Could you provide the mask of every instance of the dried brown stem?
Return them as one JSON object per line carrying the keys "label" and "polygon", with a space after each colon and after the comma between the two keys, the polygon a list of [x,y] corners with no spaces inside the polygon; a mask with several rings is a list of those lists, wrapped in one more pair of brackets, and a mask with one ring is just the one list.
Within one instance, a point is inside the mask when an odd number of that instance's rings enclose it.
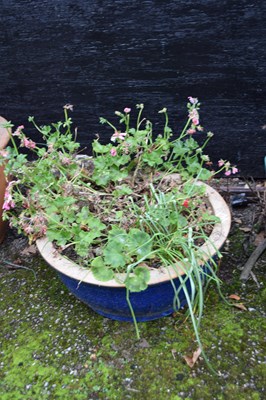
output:
{"label": "dried brown stem", "polygon": [[248,278],[251,272],[251,271],[255,264],[258,259],[265,250],[266,248],[266,238],[254,251],[249,258],[245,264],[241,274],[240,277],[241,280],[246,281]]}

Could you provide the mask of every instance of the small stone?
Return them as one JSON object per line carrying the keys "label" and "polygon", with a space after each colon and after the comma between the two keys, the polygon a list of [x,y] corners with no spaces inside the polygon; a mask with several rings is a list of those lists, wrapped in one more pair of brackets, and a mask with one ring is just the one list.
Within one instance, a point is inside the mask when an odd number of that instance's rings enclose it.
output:
{"label": "small stone", "polygon": [[140,340],[138,344],[139,347],[142,348],[149,348],[150,346],[146,339],[144,339],[144,338]]}
{"label": "small stone", "polygon": [[95,354],[91,354],[90,359],[92,361],[96,361],[97,359],[97,355]]}

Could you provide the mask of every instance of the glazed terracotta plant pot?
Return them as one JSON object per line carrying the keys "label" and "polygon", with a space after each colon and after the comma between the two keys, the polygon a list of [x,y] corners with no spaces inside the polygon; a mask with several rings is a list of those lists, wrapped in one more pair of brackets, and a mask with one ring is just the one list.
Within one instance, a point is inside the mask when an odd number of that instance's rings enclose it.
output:
{"label": "glazed terracotta plant pot", "polygon": [[[46,238],[42,238],[37,241],[37,245],[40,252],[43,257],[58,273],[62,281],[73,294],[99,314],[112,319],[124,321],[133,321],[130,309],[126,299],[126,287],[115,280],[111,280],[106,282],[99,281],[95,278],[90,270],[81,267],[60,255],[56,251],[52,243]],[[137,321],[147,321],[157,319],[171,314],[174,310],[173,300],[175,293],[173,287],[173,282],[177,290],[185,273],[181,265],[176,264],[170,268],[156,268],[151,269],[151,276],[147,290],[135,293],[130,293],[130,300]],[[209,241],[201,246],[202,252],[206,255],[205,259],[206,263],[205,268],[208,269],[208,260],[216,255],[217,250],[221,248],[227,237],[230,229],[231,218],[229,208],[219,193],[209,186],[206,185],[208,199],[215,215],[220,218],[220,222],[215,225],[209,238]],[[179,306],[183,307],[187,301],[183,288],[179,293]],[[188,279],[186,282],[186,288],[189,293],[190,290],[190,284]]]}
{"label": "glazed terracotta plant pot", "polygon": [[[6,178],[4,172],[4,166],[0,166],[0,244],[4,239],[6,234],[8,223],[2,220],[2,209],[4,201],[4,197],[6,186],[7,185]],[[2,125],[3,124],[7,122],[4,118],[0,116],[0,150],[2,150],[7,146],[9,139],[9,134],[7,130],[8,129],[3,128]]]}

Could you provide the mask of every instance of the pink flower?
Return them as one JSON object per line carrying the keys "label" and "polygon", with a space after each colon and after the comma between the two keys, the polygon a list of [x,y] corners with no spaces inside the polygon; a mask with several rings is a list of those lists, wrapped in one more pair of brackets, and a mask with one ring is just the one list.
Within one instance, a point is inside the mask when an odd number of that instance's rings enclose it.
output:
{"label": "pink flower", "polygon": [[2,209],[7,211],[10,210],[10,209],[15,207],[15,205],[14,201],[10,200],[11,201],[7,200],[6,200],[3,205],[2,208]]}
{"label": "pink flower", "polygon": [[195,125],[198,125],[199,123],[199,115],[197,110],[195,109],[193,109],[189,111],[189,118],[193,121],[191,122]]}
{"label": "pink flower", "polygon": [[125,113],[130,113],[131,112],[131,108],[127,108],[127,106],[124,110]]}
{"label": "pink flower", "polygon": [[62,163],[63,165],[67,165],[71,164],[71,160],[67,157],[63,157],[62,159]]}
{"label": "pink flower", "polygon": [[236,167],[232,167],[232,174],[234,174],[238,173],[238,168]]}
{"label": "pink flower", "polygon": [[11,195],[9,191],[9,186],[8,186],[5,192],[4,199],[5,199],[4,203],[2,207],[3,210],[10,210],[10,209],[15,207],[15,202],[13,200]]}
{"label": "pink flower", "polygon": [[196,130],[192,128],[191,128],[187,130],[187,133],[191,135],[197,132],[196,131]]}
{"label": "pink flower", "polygon": [[46,235],[47,231],[47,226],[43,225],[39,226],[38,225],[39,233],[39,234],[43,236]]}
{"label": "pink flower", "polygon": [[9,151],[4,150],[0,150],[0,156],[4,157],[2,158],[7,158],[9,153],[7,152]]}
{"label": "pink flower", "polygon": [[116,132],[112,135],[111,140],[111,141],[115,142],[116,140],[117,139],[124,140],[126,135],[128,134],[124,132],[122,133],[123,132],[114,131]]}
{"label": "pink flower", "polygon": [[117,155],[117,151],[116,148],[112,148],[110,151],[111,156],[113,156],[113,157]]}
{"label": "pink flower", "polygon": [[21,131],[24,129],[24,125],[19,125],[21,126],[18,126],[16,130],[12,135],[15,136],[20,136],[21,135]]}
{"label": "pink flower", "polygon": [[221,167],[223,166],[225,162],[223,161],[225,160],[221,159],[218,161],[218,166]]}
{"label": "pink flower", "polygon": [[6,198],[10,195],[11,195],[10,193],[14,185],[19,183],[21,181],[17,181],[13,180],[13,181],[8,182],[8,184],[5,191],[5,198]]}
{"label": "pink flower", "polygon": [[27,225],[23,227],[25,233],[29,235],[33,233],[34,231],[33,227],[29,225]]}
{"label": "pink flower", "polygon": [[16,181],[12,181],[10,182],[9,182],[5,191],[4,200],[5,200],[2,208],[7,211],[15,207],[15,202],[13,200],[11,193],[10,193],[14,184],[16,183]]}
{"label": "pink flower", "polygon": [[31,140],[26,138],[27,137],[23,137],[21,140],[21,147],[25,147],[30,149],[34,149],[36,147],[36,143]]}
{"label": "pink flower", "polygon": [[33,226],[34,225],[43,225],[41,224],[45,223],[45,221],[44,217],[40,214],[36,214],[32,219]]}
{"label": "pink flower", "polygon": [[225,172],[226,177],[227,176],[230,176],[231,174],[231,170],[229,170]]}
{"label": "pink flower", "polygon": [[190,96],[189,95],[188,99],[191,104],[197,104],[198,102],[198,98],[194,98]]}
{"label": "pink flower", "polygon": [[66,104],[63,108],[67,110],[73,111],[73,105],[69,104]]}

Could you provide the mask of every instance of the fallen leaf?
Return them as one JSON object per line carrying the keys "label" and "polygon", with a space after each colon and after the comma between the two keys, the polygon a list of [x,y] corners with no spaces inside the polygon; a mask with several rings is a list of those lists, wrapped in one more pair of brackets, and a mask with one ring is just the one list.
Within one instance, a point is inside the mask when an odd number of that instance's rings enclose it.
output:
{"label": "fallen leaf", "polygon": [[172,315],[173,318],[179,317],[177,316],[179,315],[178,312],[173,312]]}
{"label": "fallen leaf", "polygon": [[247,311],[247,309],[244,305],[243,303],[234,303],[233,306],[242,310]]}
{"label": "fallen leaf", "polygon": [[240,231],[246,232],[250,232],[252,229],[249,227],[242,227],[238,229],[242,230]]}
{"label": "fallen leaf", "polygon": [[199,348],[193,353],[192,357],[188,356],[184,356],[184,358],[186,362],[190,368],[194,368],[193,367],[198,359],[201,353],[201,349]]}
{"label": "fallen leaf", "polygon": [[234,221],[235,222],[239,224],[242,224],[242,220],[238,218],[235,218],[233,219]]}
{"label": "fallen leaf", "polygon": [[240,300],[240,296],[236,295],[237,294],[234,294],[227,296],[231,299],[238,300],[236,301]]}
{"label": "fallen leaf", "polygon": [[255,241],[254,239],[254,244],[255,246],[259,246],[264,240],[265,238],[263,230],[262,232],[258,233],[256,236]]}
{"label": "fallen leaf", "polygon": [[20,254],[23,255],[27,255],[36,254],[37,250],[37,247],[35,245],[31,245],[27,247],[22,250]]}
{"label": "fallen leaf", "polygon": [[20,258],[18,258],[14,260],[14,264],[18,264],[18,265],[22,264],[22,262]]}

